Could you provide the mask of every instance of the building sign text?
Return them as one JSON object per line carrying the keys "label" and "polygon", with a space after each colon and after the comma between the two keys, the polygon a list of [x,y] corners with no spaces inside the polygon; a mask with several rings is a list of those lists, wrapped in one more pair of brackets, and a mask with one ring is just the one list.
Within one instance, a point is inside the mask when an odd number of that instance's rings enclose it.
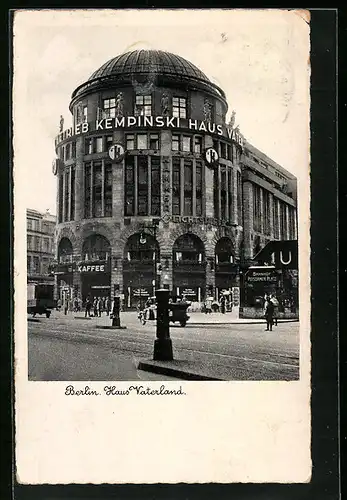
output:
{"label": "building sign text", "polygon": [[152,128],[159,128],[188,129],[197,132],[204,132],[221,136],[225,136],[229,139],[233,140],[243,147],[244,137],[235,129],[228,126],[192,119],[184,119],[179,117],[145,116],[140,116],[129,116],[125,117],[105,118],[99,119],[94,122],[84,122],[62,132],[56,137],[55,143],[56,145],[65,140],[73,136],[95,131],[100,131],[117,129],[121,128],[128,129],[134,127],[141,128],[145,127]]}

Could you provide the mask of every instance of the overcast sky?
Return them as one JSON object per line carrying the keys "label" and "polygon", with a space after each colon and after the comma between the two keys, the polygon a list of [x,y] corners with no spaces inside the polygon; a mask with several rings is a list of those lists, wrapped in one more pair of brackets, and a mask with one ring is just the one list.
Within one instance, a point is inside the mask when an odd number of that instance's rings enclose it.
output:
{"label": "overcast sky", "polygon": [[225,91],[229,107],[228,118],[232,110],[236,109],[236,122],[246,139],[299,178],[306,177],[308,165],[309,87],[309,27],[304,13],[283,11],[229,10],[174,11],[164,10],[122,11],[108,10],[35,10],[16,13],[14,32],[14,84],[15,180],[21,187],[20,192],[26,207],[56,213],[56,179],[53,175],[51,165],[55,157],[54,139],[58,132],[60,114],[65,118],[64,128],[71,126],[71,116],[68,108],[72,91],[106,61],[124,52],[137,49],[150,49],[165,50],[187,58]]}

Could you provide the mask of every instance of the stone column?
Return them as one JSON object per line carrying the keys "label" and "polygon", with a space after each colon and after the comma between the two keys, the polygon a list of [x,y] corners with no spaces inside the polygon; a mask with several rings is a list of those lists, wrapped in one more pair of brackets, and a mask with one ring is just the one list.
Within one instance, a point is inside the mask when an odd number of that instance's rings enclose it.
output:
{"label": "stone column", "polygon": [[124,293],[123,286],[123,261],[120,255],[115,255],[117,256],[112,256],[111,261],[111,281],[110,285],[111,287],[110,292],[111,300],[114,298],[115,294],[115,284],[118,288],[119,285],[119,293]]}
{"label": "stone column", "polygon": [[253,185],[250,181],[246,181],[243,185],[243,193],[244,215],[244,225],[243,229],[244,241],[244,255],[246,259],[251,259],[253,255],[252,254],[253,243],[252,242],[251,236],[253,233],[254,222],[253,219]]}
{"label": "stone column", "polygon": [[73,284],[74,290],[78,291],[77,292],[77,295],[81,294],[82,290],[82,284],[81,273],[80,273],[75,269],[73,272]]}
{"label": "stone column", "polygon": [[274,203],[273,194],[271,193],[269,193],[269,211],[270,229],[270,237],[272,241],[274,238]]}
{"label": "stone column", "polygon": [[65,202],[66,192],[66,174],[65,169],[64,169],[62,177],[63,188],[62,189],[62,222],[65,222],[66,220],[66,209],[65,211],[66,206]]}
{"label": "stone column", "polygon": [[219,163],[217,167],[218,169],[218,218],[222,218],[221,207],[221,166]]}
{"label": "stone column", "polygon": [[71,191],[72,187],[72,166],[69,166],[67,176],[68,174],[68,214],[66,218],[69,222],[71,219],[71,203],[72,195]]}
{"label": "stone column", "polygon": [[194,159],[192,162],[193,175],[192,178],[192,216],[196,217],[196,162]]}
{"label": "stone column", "polygon": [[230,172],[229,167],[227,164],[225,167],[226,176],[225,174],[225,182],[226,200],[226,212],[224,215],[225,219],[228,220],[230,219],[229,208],[229,178]]}
{"label": "stone column", "polygon": [[298,239],[298,217],[297,208],[295,207],[293,216],[294,218],[294,239]]}
{"label": "stone column", "polygon": [[[203,213],[207,217],[214,217],[214,169],[207,166],[207,164],[203,163],[204,176],[203,183],[203,191],[204,193],[203,198],[205,201],[205,207],[203,207]],[[205,137],[205,148],[213,147],[213,141],[211,136],[207,135]]]}
{"label": "stone column", "polygon": [[276,235],[279,240],[282,239],[281,228],[281,215],[280,200],[278,199],[276,200],[277,208],[277,235]]}
{"label": "stone column", "polygon": [[233,213],[231,216],[232,222],[236,224],[240,224],[242,222],[238,220],[238,191],[237,172],[237,168],[233,166],[232,178],[233,180],[232,185],[232,189],[233,197],[232,202]]}
{"label": "stone column", "polygon": [[260,218],[260,231],[263,235],[264,233],[265,222],[264,219],[264,193],[263,188],[260,188],[260,209],[261,213],[259,214]]}
{"label": "stone column", "polygon": [[[125,160],[120,161],[122,162],[112,164],[112,215],[115,220],[121,222],[124,216],[124,184]],[[123,144],[123,137],[124,135],[122,131],[116,130],[113,134],[113,139],[114,143],[118,143]]]}
{"label": "stone column", "polygon": [[285,207],[286,213],[286,229],[285,227],[286,239],[289,240],[290,238],[290,231],[289,214],[289,207],[286,203]]}
{"label": "stone column", "polygon": [[214,297],[215,289],[215,260],[214,256],[208,256],[207,258],[206,273],[206,287],[205,295],[206,297],[209,292],[207,291],[211,288],[212,288],[212,292]]}
{"label": "stone column", "polygon": [[76,221],[80,220],[84,218],[84,167],[83,163],[84,147],[84,140],[83,136],[81,136],[76,138],[76,153],[75,170],[76,174],[75,181],[75,219]]}
{"label": "stone column", "polygon": [[172,214],[172,180],[171,159],[170,161],[171,153],[171,148],[172,140],[171,131],[167,130],[162,130],[160,133],[160,142],[161,164],[161,215],[168,214]]}

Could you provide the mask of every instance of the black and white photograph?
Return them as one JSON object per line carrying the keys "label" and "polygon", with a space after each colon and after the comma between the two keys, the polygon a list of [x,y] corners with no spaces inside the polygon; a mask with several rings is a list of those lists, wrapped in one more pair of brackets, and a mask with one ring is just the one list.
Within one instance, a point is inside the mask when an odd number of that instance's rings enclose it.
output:
{"label": "black and white photograph", "polygon": [[[15,334],[17,367],[18,437],[25,434],[26,393],[21,384],[33,391],[41,390],[61,409],[73,407],[69,418],[86,430],[88,410],[92,428],[97,423],[97,400],[132,423],[134,411],[149,413],[150,398],[134,398],[139,395],[167,397],[181,421],[184,408],[190,415],[186,434],[196,419],[208,420],[210,411],[221,410],[214,425],[223,427],[228,419],[259,418],[250,435],[267,421],[266,412],[276,405],[268,421],[271,444],[259,436],[261,446],[268,446],[269,461],[256,468],[227,458],[222,431],[216,440],[223,449],[220,470],[207,472],[209,462],[218,458],[218,446],[205,462],[201,457],[199,482],[251,481],[302,482],[310,476],[309,423],[310,324],[309,241],[309,84],[309,13],[299,10],[212,10],[208,11],[132,10],[48,10],[19,10],[14,17],[14,174],[16,298]],[[83,467],[72,477],[76,458],[68,458],[60,480],[57,454],[46,469],[41,454],[36,465],[23,474],[27,482],[86,482],[109,482],[114,462],[99,471],[88,456],[84,479]],[[28,419],[33,422],[41,404],[41,395],[32,396]],[[29,449],[17,451],[22,472],[28,464]],[[183,458],[188,461],[199,452],[188,446]],[[248,388],[258,401],[255,408],[246,395]],[[117,470],[117,479],[124,482],[130,478]],[[199,395],[206,390],[210,401],[201,402]],[[223,409],[227,390],[233,402]],[[178,470],[177,480],[188,480],[187,471],[181,476]],[[241,443],[234,456],[246,453]],[[52,446],[60,447],[58,430]],[[294,444],[290,452],[283,452],[288,442]],[[106,442],[104,434],[95,455]],[[163,476],[173,482],[167,468]],[[251,461],[261,460],[256,451]],[[150,474],[145,481],[156,482]]]}

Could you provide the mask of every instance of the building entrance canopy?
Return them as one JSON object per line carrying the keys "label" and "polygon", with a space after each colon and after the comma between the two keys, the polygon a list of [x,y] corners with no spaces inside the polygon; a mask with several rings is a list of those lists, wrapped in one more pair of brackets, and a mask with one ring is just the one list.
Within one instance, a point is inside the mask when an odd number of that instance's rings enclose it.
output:
{"label": "building entrance canopy", "polygon": [[298,269],[298,244],[297,240],[285,240],[283,241],[271,241],[259,252],[255,256],[253,260],[257,262],[264,262],[274,264],[275,268],[278,269],[286,268],[289,269]]}

